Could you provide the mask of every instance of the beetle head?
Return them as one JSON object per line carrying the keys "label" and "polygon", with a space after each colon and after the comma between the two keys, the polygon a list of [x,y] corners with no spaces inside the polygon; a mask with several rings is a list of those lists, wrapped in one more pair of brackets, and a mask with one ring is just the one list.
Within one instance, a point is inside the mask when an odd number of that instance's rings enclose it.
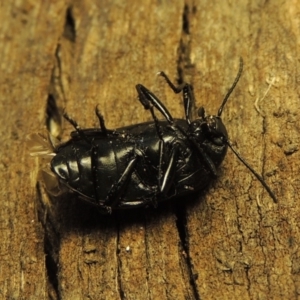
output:
{"label": "beetle head", "polygon": [[222,146],[227,143],[228,136],[227,131],[224,125],[220,116],[216,116],[212,115],[205,116],[205,112],[202,106],[198,111],[199,119],[192,122],[190,126],[191,130],[191,135],[198,143],[202,144],[206,140],[210,141],[213,145],[218,146]]}
{"label": "beetle head", "polygon": [[199,118],[191,122],[189,126],[189,131],[188,133],[189,139],[192,143],[197,148],[200,155],[204,160],[204,162],[212,174],[215,176],[217,176],[216,167],[220,165],[224,158],[226,154],[228,145],[227,146],[228,138],[226,129],[220,117],[212,115],[205,116],[204,108],[200,108],[198,112]]}

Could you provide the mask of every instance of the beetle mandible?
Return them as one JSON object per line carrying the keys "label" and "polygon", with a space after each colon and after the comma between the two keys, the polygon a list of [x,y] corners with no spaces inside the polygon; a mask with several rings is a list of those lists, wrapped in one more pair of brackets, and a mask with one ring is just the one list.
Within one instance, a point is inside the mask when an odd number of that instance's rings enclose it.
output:
{"label": "beetle mandible", "polygon": [[[99,120],[100,128],[81,129],[76,122],[64,112],[64,118],[76,129],[71,134],[70,140],[54,148],[55,155],[51,161],[51,169],[59,183],[78,194],[84,199],[96,205],[105,212],[110,212],[114,209],[123,209],[155,205],[160,202],[172,198],[182,196],[202,190],[217,176],[217,169],[223,160],[229,147],[243,164],[250,170],[261,183],[276,203],[276,197],[260,175],[238,154],[229,141],[226,129],[221,119],[223,109],[229,97],[237,84],[242,73],[243,62],[240,58],[240,65],[238,73],[231,87],[228,91],[216,115],[206,115],[203,107],[198,108],[198,116],[197,120],[191,120],[191,108],[194,101],[193,87],[189,84],[185,83],[177,87],[173,84],[164,72],[159,73],[175,93],[183,92],[185,119],[174,119],[162,102],[150,91],[141,84],[136,85],[139,100],[146,110],[150,111],[153,121],[129,126],[113,130],[107,129],[102,115],[96,106],[95,112]],[[155,113],[156,108],[163,116],[165,120],[159,120]]]}

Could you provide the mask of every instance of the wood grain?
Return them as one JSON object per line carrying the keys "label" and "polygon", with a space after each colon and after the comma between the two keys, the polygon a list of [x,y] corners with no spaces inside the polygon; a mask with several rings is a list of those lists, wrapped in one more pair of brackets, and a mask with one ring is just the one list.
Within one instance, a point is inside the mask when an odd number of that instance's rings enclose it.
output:
{"label": "wood grain", "polygon": [[[299,292],[299,217],[298,198],[300,187],[299,174],[299,83],[300,7],[297,1],[200,1],[143,1],[142,5],[132,1],[37,1],[24,1],[0,3],[0,15],[2,22],[0,33],[1,74],[0,79],[0,115],[3,125],[0,129],[1,144],[0,157],[1,211],[0,216],[1,236],[0,299],[258,299],[297,299]],[[137,100],[135,85],[140,82],[153,91],[164,102],[174,117],[184,117],[181,96],[174,95],[162,79],[156,76],[157,71],[165,71],[174,82],[188,81],[194,85],[197,107],[204,105],[208,114],[216,114],[222,100],[238,72],[239,56],[244,58],[244,71],[241,79],[229,100],[222,115],[232,142],[245,159],[263,176],[278,198],[278,204],[274,203],[267,193],[230,150],[219,171],[219,178],[199,196],[164,204],[158,208],[119,213],[104,217],[94,208],[70,195],[65,195],[57,199],[50,199],[40,184],[37,185],[38,171],[44,162],[29,157],[25,140],[26,135],[45,130],[47,101],[49,94],[55,96],[58,106],[65,109],[82,127],[98,126],[93,108],[98,104],[110,129],[152,119],[150,114],[143,109]],[[63,139],[67,139],[71,128],[65,121],[63,126]]]}

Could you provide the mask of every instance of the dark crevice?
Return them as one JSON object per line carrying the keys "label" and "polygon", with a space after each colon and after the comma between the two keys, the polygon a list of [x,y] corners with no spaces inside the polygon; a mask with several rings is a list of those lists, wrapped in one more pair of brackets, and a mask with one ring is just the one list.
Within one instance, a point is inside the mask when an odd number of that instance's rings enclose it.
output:
{"label": "dark crevice", "polygon": [[57,138],[60,136],[61,129],[62,125],[62,120],[54,95],[50,93],[48,96],[47,100],[46,109],[46,126],[49,133],[53,136]]}
{"label": "dark crevice", "polygon": [[49,91],[47,99],[46,108],[46,127],[49,133],[54,137],[60,141],[62,130],[62,115],[61,110],[57,104],[60,100],[65,98],[63,86],[61,77],[62,75],[60,54],[60,50],[61,46],[58,42],[55,52],[55,63],[53,67],[51,76],[49,84]]}
{"label": "dark crevice", "polygon": [[180,84],[184,82],[185,82],[185,76],[192,75],[190,70],[194,68],[194,66],[191,62],[190,56],[191,52],[190,23],[190,19],[191,15],[193,12],[187,4],[185,4],[182,17],[182,32],[180,42],[178,49],[178,59],[177,63],[178,79],[178,83]]}
{"label": "dark crevice", "polygon": [[[55,69],[57,66],[58,70],[58,77],[61,78],[62,70],[62,65],[60,57],[61,47],[60,43],[58,43],[55,51],[55,56],[56,62]],[[54,75],[55,73],[53,69],[51,82],[55,82],[55,77]]]}
{"label": "dark crevice", "polygon": [[[149,272],[151,268],[150,257],[149,252],[150,254],[149,240],[148,236],[147,223],[147,218],[148,217],[144,218],[144,225],[143,225],[145,229],[144,234],[145,232],[144,241],[145,245],[146,263],[146,281],[149,282]],[[148,298],[152,298],[150,297],[151,291],[149,290],[149,286],[148,284],[147,294]],[[147,215],[146,213],[145,216]]]}
{"label": "dark crevice", "polygon": [[[49,299],[60,299],[59,284],[59,260],[60,238],[56,223],[55,216],[50,215],[44,202],[42,194],[38,185],[38,191],[39,221],[41,222],[44,229],[44,241],[45,263],[49,289]],[[45,121],[47,129],[51,136],[57,139],[60,139],[62,130],[62,113],[57,103],[59,103],[66,98],[65,97],[62,79],[61,45],[58,41],[54,54],[55,60],[51,75],[47,100]],[[76,39],[75,20],[74,22],[72,7],[69,7],[66,12],[65,21],[63,32],[63,37],[74,43]]]}
{"label": "dark crevice", "polygon": [[[47,237],[45,235],[44,242],[45,262],[46,269],[48,281],[48,285],[53,288],[50,288],[51,291],[54,291],[55,295],[55,299],[60,299],[59,294],[59,280],[57,274],[58,276],[58,264],[55,260],[53,255],[50,254],[53,253],[53,246]],[[53,294],[52,297],[50,298],[53,298]]]}
{"label": "dark crevice", "polygon": [[[178,76],[177,81],[178,84],[182,84],[187,82],[190,83],[192,79],[194,70],[194,66],[191,61],[191,48],[190,25],[190,20],[191,16],[194,12],[187,3],[183,8],[182,21],[182,30],[181,37],[177,53],[178,57],[177,62],[177,72]],[[195,103],[192,103],[192,117],[194,117]]]}
{"label": "dark crevice", "polygon": [[117,235],[116,248],[117,266],[117,277],[118,289],[120,297],[121,300],[125,299],[125,295],[123,290],[122,288],[121,275],[122,269],[121,271],[122,263],[120,257],[120,247],[119,243],[120,235],[120,225],[118,221],[117,223]]}
{"label": "dark crevice", "polygon": [[189,6],[186,4],[185,3],[184,10],[182,18],[182,27],[183,33],[188,34],[190,33],[190,25],[188,15],[189,17]]}
{"label": "dark crevice", "polygon": [[191,258],[189,252],[189,245],[188,236],[186,228],[187,223],[186,208],[182,205],[178,205],[176,208],[176,218],[177,216],[176,224],[180,239],[183,250],[186,254],[185,258],[185,262],[187,266],[189,274],[190,280],[190,284],[193,292],[194,298],[194,299],[199,300],[201,299],[199,293],[198,294],[197,284],[196,282],[198,278],[198,274],[197,273],[193,273],[193,266],[191,260]]}
{"label": "dark crevice", "polygon": [[65,93],[63,84],[62,79],[62,70],[61,51],[61,46],[59,42],[57,45],[57,47],[55,53],[56,64],[55,64],[52,75],[51,82],[52,85],[57,94],[60,90],[61,92],[63,99],[65,99]]}
{"label": "dark crevice", "polygon": [[75,43],[76,39],[76,34],[75,21],[73,15],[72,7],[69,7],[66,12],[66,16],[65,23],[64,27],[63,36],[70,41]]}
{"label": "dark crevice", "polygon": [[[186,3],[183,10],[182,19],[182,31],[180,43],[178,49],[178,59],[177,63],[178,81],[178,85],[186,82],[190,82],[193,76],[194,66],[191,62],[191,48],[190,25],[191,15],[195,13],[195,9],[191,7]],[[178,205],[176,208],[176,218],[177,216],[176,224],[180,239],[181,243],[183,249],[186,254],[185,258],[185,262],[189,273],[190,284],[194,297],[194,299],[199,300],[201,299],[198,291],[196,282],[198,278],[198,274],[193,273],[193,267],[189,251],[189,247],[188,234],[186,229],[187,221],[186,207],[182,205]],[[192,103],[192,111],[195,111],[195,103]]]}
{"label": "dark crevice", "polygon": [[[44,229],[44,241],[45,263],[47,277],[48,281],[49,299],[59,299],[61,298],[59,290],[59,259],[60,239],[60,235],[57,229],[57,222],[55,219],[55,214],[52,215],[53,211],[48,209],[43,200],[43,195],[38,184],[38,211],[39,219]],[[60,54],[61,52],[61,45],[59,41],[54,53],[55,60],[49,84],[49,89],[46,106],[46,114],[45,119],[47,130],[49,131],[50,135],[58,139],[60,138],[62,123],[62,115],[57,103],[64,99],[64,91],[61,76],[62,78],[62,66]],[[66,12],[66,18],[62,36],[74,43],[76,39],[75,22],[73,16],[72,9],[70,6]]]}
{"label": "dark crevice", "polygon": [[54,220],[52,220],[50,215],[47,212],[47,208],[44,202],[40,184],[38,183],[36,188],[37,192],[37,206],[38,220],[41,224],[44,230],[44,242],[45,264],[46,272],[48,283],[49,299],[60,299],[58,273],[58,264],[59,266],[58,258],[58,254],[60,246],[60,236],[54,224]]}

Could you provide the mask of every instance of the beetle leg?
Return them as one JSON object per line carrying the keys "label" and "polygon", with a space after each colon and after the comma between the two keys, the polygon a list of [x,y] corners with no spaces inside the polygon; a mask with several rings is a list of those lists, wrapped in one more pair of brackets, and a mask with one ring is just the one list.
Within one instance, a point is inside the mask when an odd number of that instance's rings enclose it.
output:
{"label": "beetle leg", "polygon": [[163,161],[164,145],[164,141],[161,139],[160,138],[159,145],[159,157],[158,174],[158,192],[162,191],[161,190],[161,184],[163,175],[163,171],[162,168],[164,160]]}
{"label": "beetle leg", "polygon": [[63,116],[75,129],[78,133],[81,138],[83,138],[86,142],[90,144],[91,142],[87,137],[83,130],[81,128],[77,123],[77,122],[70,117],[65,111],[63,114]]}
{"label": "beetle leg", "polygon": [[163,133],[159,124],[159,120],[157,118],[154,112],[154,110],[152,106],[148,109],[150,109],[151,114],[154,121],[154,122],[158,136],[161,141],[163,141]]}
{"label": "beetle leg", "polygon": [[157,125],[157,129],[159,137],[159,154],[158,175],[158,181],[157,192],[159,193],[163,193],[167,192],[170,186],[171,181],[172,183],[173,176],[169,176],[173,169],[172,170],[171,166],[174,162],[173,156],[176,154],[173,152],[177,150],[174,147],[172,150],[171,157],[167,167],[166,170],[165,175],[164,172],[163,167],[164,163],[164,159],[165,143],[163,139],[162,133],[159,127],[158,123],[156,123]]}
{"label": "beetle leg", "polygon": [[217,172],[215,164],[213,162],[209,156],[199,145],[195,140],[191,139],[190,140],[194,145],[195,146],[202,157],[203,158],[206,165],[207,166],[214,177],[217,177]]}
{"label": "beetle leg", "polygon": [[175,144],[171,152],[170,158],[165,172],[163,176],[159,182],[159,189],[161,193],[166,194],[169,190],[173,181],[174,177],[176,173],[176,165],[178,157],[179,146],[176,144]]}
{"label": "beetle leg", "polygon": [[138,157],[136,154],[135,157],[129,161],[128,165],[119,179],[110,189],[104,203],[105,206],[108,206],[112,208],[116,207],[127,186],[131,176],[137,163]]}
{"label": "beetle leg", "polygon": [[174,123],[173,122],[173,118],[168,111],[156,96],[143,86],[139,84],[139,85],[136,86],[137,92],[138,90],[139,99],[142,104],[144,108],[150,110],[153,119],[155,124],[156,130],[159,138],[163,143],[163,134],[160,126],[159,125],[159,121],[155,114],[153,107],[153,106],[157,108],[165,117],[170,124]]}
{"label": "beetle leg", "polygon": [[104,117],[103,116],[100,112],[98,108],[98,104],[95,109],[95,112],[98,118],[101,131],[106,135],[107,135],[107,129],[105,125]]}
{"label": "beetle leg", "polygon": [[145,109],[150,109],[150,111],[152,106],[153,106],[159,110],[169,123],[169,124],[173,124],[173,118],[167,109],[159,99],[151,92],[145,87],[143,85],[139,84],[136,87],[138,94],[139,101],[141,102]]}
{"label": "beetle leg", "polygon": [[176,87],[171,81],[168,77],[164,72],[159,72],[159,75],[163,77],[164,77],[167,83],[173,91],[176,94],[181,92],[182,90],[183,92],[183,97],[185,114],[186,120],[189,125],[191,122],[190,117],[192,105],[195,103],[193,89],[192,85],[185,83],[182,84]]}

